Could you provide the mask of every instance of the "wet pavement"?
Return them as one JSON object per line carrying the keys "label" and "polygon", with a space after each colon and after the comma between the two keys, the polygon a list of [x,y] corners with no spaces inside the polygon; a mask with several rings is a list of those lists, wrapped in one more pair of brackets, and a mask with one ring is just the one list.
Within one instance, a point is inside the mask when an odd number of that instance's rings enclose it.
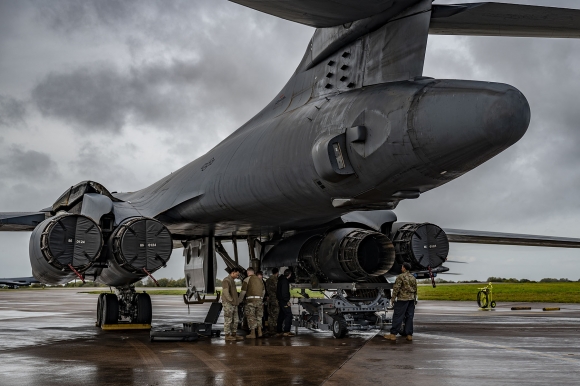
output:
{"label": "wet pavement", "polygon": [[[334,339],[330,334],[300,329],[297,337],[224,342],[223,338],[205,339],[194,342],[150,342],[148,331],[101,331],[94,326],[97,295],[82,293],[75,289],[53,289],[49,290],[0,290],[0,385],[279,385],[292,384],[315,385],[371,385],[392,383],[410,385],[444,385],[541,384],[578,385],[580,374],[580,305],[562,304],[562,311],[546,312],[540,310],[547,304],[524,304],[533,307],[532,311],[510,311],[514,303],[499,303],[496,311],[478,311],[475,302],[449,302],[423,301],[418,304],[414,342],[408,342],[401,338],[391,343],[375,333],[354,333],[341,340]],[[190,314],[179,296],[152,296],[154,311],[154,326],[176,326],[185,321],[203,321],[209,305],[190,306]]]}

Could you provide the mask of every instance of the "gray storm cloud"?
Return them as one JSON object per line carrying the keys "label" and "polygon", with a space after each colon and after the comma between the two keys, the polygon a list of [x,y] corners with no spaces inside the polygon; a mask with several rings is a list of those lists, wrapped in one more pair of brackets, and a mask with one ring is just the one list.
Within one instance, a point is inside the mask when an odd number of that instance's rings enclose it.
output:
{"label": "gray storm cloud", "polygon": [[10,128],[13,127],[20,127],[25,124],[25,120],[27,113],[27,106],[26,102],[17,99],[9,96],[0,95],[0,127]]}
{"label": "gray storm cloud", "polygon": [[[0,167],[0,210],[35,210],[49,205],[67,188],[84,179],[95,179],[112,190],[137,189],[148,185],[199,156],[247,121],[274,97],[294,71],[315,30],[260,13],[223,0],[132,0],[54,1],[28,0],[18,1],[0,0]],[[400,205],[396,213],[402,221],[428,221],[447,227],[579,237],[576,224],[580,215],[580,151],[580,103],[577,95],[580,91],[580,40],[453,37],[430,36],[424,74],[438,78],[473,79],[508,83],[522,90],[532,107],[532,121],[527,134],[517,144],[489,162],[453,182]],[[504,276],[539,278],[549,276],[579,278],[578,251],[453,245],[452,257],[472,261],[458,268],[465,279]],[[27,274],[26,236],[0,234],[4,252],[0,257],[5,276]],[[579,8],[577,1],[517,1],[519,3]],[[183,263],[177,251],[165,276],[181,277]],[[545,263],[556,260],[560,268]]]}

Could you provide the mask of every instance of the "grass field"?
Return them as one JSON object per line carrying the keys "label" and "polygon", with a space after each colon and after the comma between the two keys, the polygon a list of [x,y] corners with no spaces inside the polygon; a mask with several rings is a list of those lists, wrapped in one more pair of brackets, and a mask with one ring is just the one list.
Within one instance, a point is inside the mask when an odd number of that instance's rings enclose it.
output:
{"label": "grass field", "polygon": [[[493,284],[493,299],[497,302],[539,302],[562,303],[580,303],[580,282],[566,282],[564,283],[501,283]],[[420,300],[442,300],[465,301],[476,301],[476,296],[479,288],[484,287],[484,283],[478,284],[438,284],[436,288],[432,288],[431,285],[420,285],[418,288],[418,296]]]}
{"label": "grass field", "polygon": [[[561,283],[493,283],[493,297],[496,302],[536,302],[559,303],[580,303],[580,282],[565,282]],[[485,287],[485,283],[471,284],[445,284],[439,283],[435,289],[428,285],[419,285],[418,290],[420,300],[476,301],[476,297],[479,287]],[[185,292],[185,288],[138,288],[138,291],[145,291],[152,295],[165,295],[182,296]],[[82,293],[97,294],[109,292],[108,288],[96,289],[88,288]],[[319,298],[324,296],[319,292],[307,291],[311,298]],[[300,290],[292,290],[292,297],[299,297]],[[17,291],[28,290],[44,290],[37,288],[22,288]],[[63,288],[48,289],[45,290],[67,290]],[[1,291],[15,291],[8,289],[0,290]]]}

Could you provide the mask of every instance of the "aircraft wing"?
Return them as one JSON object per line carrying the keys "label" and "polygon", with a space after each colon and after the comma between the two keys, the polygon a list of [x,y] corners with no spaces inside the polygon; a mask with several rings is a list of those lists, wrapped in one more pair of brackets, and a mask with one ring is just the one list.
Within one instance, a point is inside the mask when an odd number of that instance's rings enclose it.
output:
{"label": "aircraft wing", "polygon": [[45,212],[4,212],[0,214],[0,231],[31,231],[41,222],[45,220],[46,216]]}
{"label": "aircraft wing", "polygon": [[533,6],[490,2],[450,5],[433,5],[429,34],[454,35],[497,36],[562,38],[580,38],[580,10],[539,6]]}
{"label": "aircraft wing", "polygon": [[580,248],[580,239],[576,238],[557,237],[506,233],[467,230],[449,229],[443,229],[447,235],[449,242],[462,243],[487,244],[513,245],[524,246],[548,247],[571,248]]}
{"label": "aircraft wing", "polygon": [[[229,0],[241,5],[288,20],[314,27],[319,28],[331,27],[366,18],[388,10],[396,5],[397,1],[393,0]],[[408,5],[412,5],[412,0]]]}

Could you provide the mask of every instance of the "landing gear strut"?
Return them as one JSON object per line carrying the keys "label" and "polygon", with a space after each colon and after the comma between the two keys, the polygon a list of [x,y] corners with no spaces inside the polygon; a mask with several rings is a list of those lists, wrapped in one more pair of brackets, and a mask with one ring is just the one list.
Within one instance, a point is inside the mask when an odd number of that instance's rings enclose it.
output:
{"label": "landing gear strut", "polygon": [[152,318],[152,308],[150,296],[145,293],[137,293],[133,285],[128,287],[116,288],[117,294],[107,293],[109,294],[100,294],[97,303],[97,326],[102,327],[106,325],[110,325],[122,323],[141,324],[151,324]]}

